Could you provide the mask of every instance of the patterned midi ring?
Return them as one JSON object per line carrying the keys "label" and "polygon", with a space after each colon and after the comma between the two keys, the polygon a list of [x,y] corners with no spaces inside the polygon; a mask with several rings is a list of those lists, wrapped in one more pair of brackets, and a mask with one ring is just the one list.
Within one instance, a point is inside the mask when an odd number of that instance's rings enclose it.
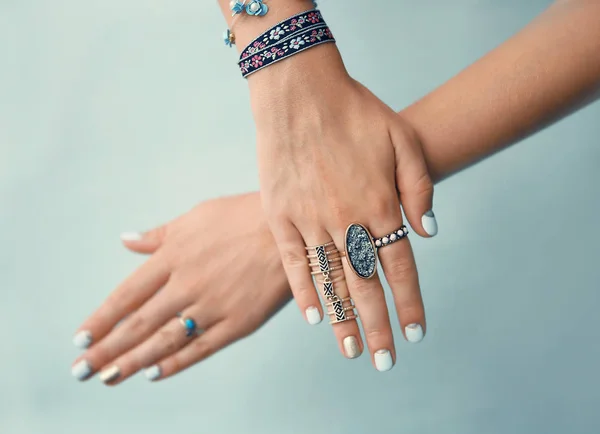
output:
{"label": "patterned midi ring", "polygon": [[186,332],[186,337],[190,337],[198,333],[199,331],[196,323],[193,319],[189,317],[185,317],[180,313],[178,313],[177,316],[179,319],[179,321],[184,328]]}
{"label": "patterned midi ring", "polygon": [[320,245],[306,248],[308,252],[307,258],[312,275],[321,275],[323,279],[323,295],[326,300],[327,313],[330,317],[330,324],[334,324],[358,318],[354,311],[354,305],[350,297],[342,299],[335,294],[334,285],[334,281],[337,282],[344,276],[331,277],[331,273],[337,270],[342,270],[341,260],[345,253],[339,251],[335,246],[333,241]]}
{"label": "patterned midi ring", "polygon": [[376,238],[372,237],[367,228],[361,224],[357,223],[348,225],[345,236],[345,246],[348,262],[351,268],[357,276],[363,279],[368,279],[374,276],[377,268],[377,250],[381,247],[389,245],[406,237],[408,233],[406,226],[402,226],[393,232],[382,237]]}

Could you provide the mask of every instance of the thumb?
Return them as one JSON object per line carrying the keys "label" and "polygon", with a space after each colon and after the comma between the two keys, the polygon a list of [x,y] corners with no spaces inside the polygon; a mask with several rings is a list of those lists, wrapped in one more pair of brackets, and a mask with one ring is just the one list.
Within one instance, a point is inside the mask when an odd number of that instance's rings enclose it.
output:
{"label": "thumb", "polygon": [[424,156],[420,142],[416,134],[410,127],[402,122],[395,123],[390,133],[396,152],[396,181],[399,192],[400,201],[410,225],[419,235],[427,237],[435,236],[438,231],[437,222],[432,209],[433,195],[433,185]]}
{"label": "thumb", "polygon": [[132,251],[137,253],[150,254],[154,253],[163,243],[166,233],[166,225],[162,225],[145,232],[125,232],[120,235],[120,237],[125,247]]}

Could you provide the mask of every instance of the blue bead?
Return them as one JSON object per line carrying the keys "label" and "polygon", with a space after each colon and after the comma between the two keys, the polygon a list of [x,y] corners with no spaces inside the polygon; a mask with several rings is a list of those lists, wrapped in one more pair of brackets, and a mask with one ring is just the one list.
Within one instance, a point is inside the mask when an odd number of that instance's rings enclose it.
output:
{"label": "blue bead", "polygon": [[195,329],[196,325],[193,319],[189,318],[187,318],[184,320],[186,329],[190,330],[190,331]]}
{"label": "blue bead", "polygon": [[263,16],[267,14],[268,10],[268,6],[266,4],[262,4],[261,10],[260,8],[258,15],[260,16]]}
{"label": "blue bead", "polygon": [[232,45],[231,31],[228,29],[223,32],[223,38],[225,45],[231,47]]}
{"label": "blue bead", "polygon": [[233,6],[231,9],[234,15],[238,14],[242,12],[244,8],[244,4],[242,3],[238,0]]}

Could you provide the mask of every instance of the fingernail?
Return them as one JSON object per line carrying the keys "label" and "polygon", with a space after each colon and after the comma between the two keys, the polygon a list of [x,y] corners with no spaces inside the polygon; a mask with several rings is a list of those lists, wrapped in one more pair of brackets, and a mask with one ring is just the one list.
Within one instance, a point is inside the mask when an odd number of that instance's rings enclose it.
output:
{"label": "fingernail", "polygon": [[422,217],[422,224],[423,228],[428,235],[432,237],[438,233],[438,227],[436,219],[434,214],[432,210],[428,210]]}
{"label": "fingernail", "polygon": [[416,323],[406,325],[405,329],[405,333],[407,341],[413,343],[417,343],[421,341],[424,337],[423,330],[420,324]]}
{"label": "fingernail", "polygon": [[144,374],[149,381],[153,381],[157,379],[161,376],[161,371],[160,366],[156,365],[154,365],[144,370]]}
{"label": "fingernail", "polygon": [[344,350],[347,358],[351,359],[356,358],[360,355],[360,348],[357,339],[353,336],[349,336],[343,339],[343,344]]}
{"label": "fingernail", "polygon": [[92,342],[92,336],[90,331],[86,330],[80,330],[73,338],[73,344],[77,347],[83,349],[85,349],[89,347]]}
{"label": "fingernail", "polygon": [[377,370],[381,372],[389,371],[393,366],[393,362],[392,357],[390,351],[385,349],[382,349],[375,352],[374,357],[375,365]]}
{"label": "fingernail", "polygon": [[106,383],[112,381],[116,379],[120,376],[120,370],[118,366],[114,365],[104,370],[99,373],[99,377],[102,382]]}
{"label": "fingernail", "polygon": [[311,306],[305,310],[305,312],[307,321],[310,325],[314,325],[319,324],[322,320],[321,315],[317,307]]}
{"label": "fingernail", "polygon": [[79,380],[82,380],[88,377],[92,371],[92,369],[89,363],[85,360],[81,360],[71,367],[72,368],[71,372],[73,376]]}
{"label": "fingernail", "polygon": [[122,241],[138,241],[142,240],[143,236],[143,234],[139,232],[123,232],[125,233],[121,233],[120,237]]}

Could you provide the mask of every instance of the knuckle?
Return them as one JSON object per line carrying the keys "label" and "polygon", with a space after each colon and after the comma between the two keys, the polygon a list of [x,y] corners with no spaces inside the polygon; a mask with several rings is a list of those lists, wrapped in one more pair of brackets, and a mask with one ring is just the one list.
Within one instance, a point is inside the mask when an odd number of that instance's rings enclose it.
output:
{"label": "knuckle", "polygon": [[303,267],[307,267],[307,260],[303,247],[302,250],[295,248],[287,246],[283,246],[280,251],[281,258],[284,266],[291,268]]}
{"label": "knuckle", "polygon": [[329,202],[330,202],[329,210],[328,211],[329,215],[329,219],[331,219],[334,225],[344,227],[348,224],[348,221],[350,214],[346,205],[340,203],[332,198]]}
{"label": "knuckle", "polygon": [[167,353],[173,353],[179,349],[180,345],[180,341],[178,337],[174,332],[165,330],[161,330],[157,332],[159,340]]}
{"label": "knuckle", "polygon": [[387,265],[386,276],[388,282],[393,283],[401,283],[409,280],[411,276],[414,272],[414,264],[409,260],[405,258],[400,257],[393,260]]}
{"label": "knuckle", "polygon": [[353,286],[352,290],[352,294],[353,298],[362,298],[371,297],[374,292],[374,286],[372,281],[368,280],[361,280],[356,281]]}
{"label": "knuckle", "polygon": [[110,348],[112,347],[105,345],[99,344],[93,348],[85,357],[92,366],[96,369],[98,369],[108,361],[114,359],[115,351]]}
{"label": "knuckle", "polygon": [[169,360],[164,363],[163,377],[172,375],[181,371],[185,368],[184,363],[180,354],[174,354]]}
{"label": "knuckle", "polygon": [[209,356],[214,351],[212,343],[207,339],[197,339],[192,343],[194,352],[195,359],[200,360],[205,358]]}
{"label": "knuckle", "polygon": [[305,299],[314,295],[315,295],[315,287],[313,286],[309,286],[302,284],[300,285],[296,285],[292,286],[293,291],[296,298],[300,298]]}
{"label": "knuckle", "polygon": [[[389,198],[380,198],[375,200],[369,204],[370,209],[370,213],[374,216],[376,220],[381,221],[389,220],[390,215],[391,215],[397,200],[393,195],[394,200],[390,200]],[[396,215],[398,212],[396,209]]]}
{"label": "knuckle", "polygon": [[127,322],[127,327],[130,333],[137,334],[142,334],[146,331],[148,326],[148,322],[145,317],[139,314],[134,314]]}
{"label": "knuckle", "polygon": [[366,328],[364,332],[365,334],[365,338],[369,341],[373,342],[374,341],[380,342],[385,339],[386,341],[391,334],[391,330],[380,327],[376,327],[372,328]]}
{"label": "knuckle", "polygon": [[415,182],[413,188],[414,192],[419,195],[432,195],[434,188],[433,183],[428,173],[425,172],[419,176]]}

